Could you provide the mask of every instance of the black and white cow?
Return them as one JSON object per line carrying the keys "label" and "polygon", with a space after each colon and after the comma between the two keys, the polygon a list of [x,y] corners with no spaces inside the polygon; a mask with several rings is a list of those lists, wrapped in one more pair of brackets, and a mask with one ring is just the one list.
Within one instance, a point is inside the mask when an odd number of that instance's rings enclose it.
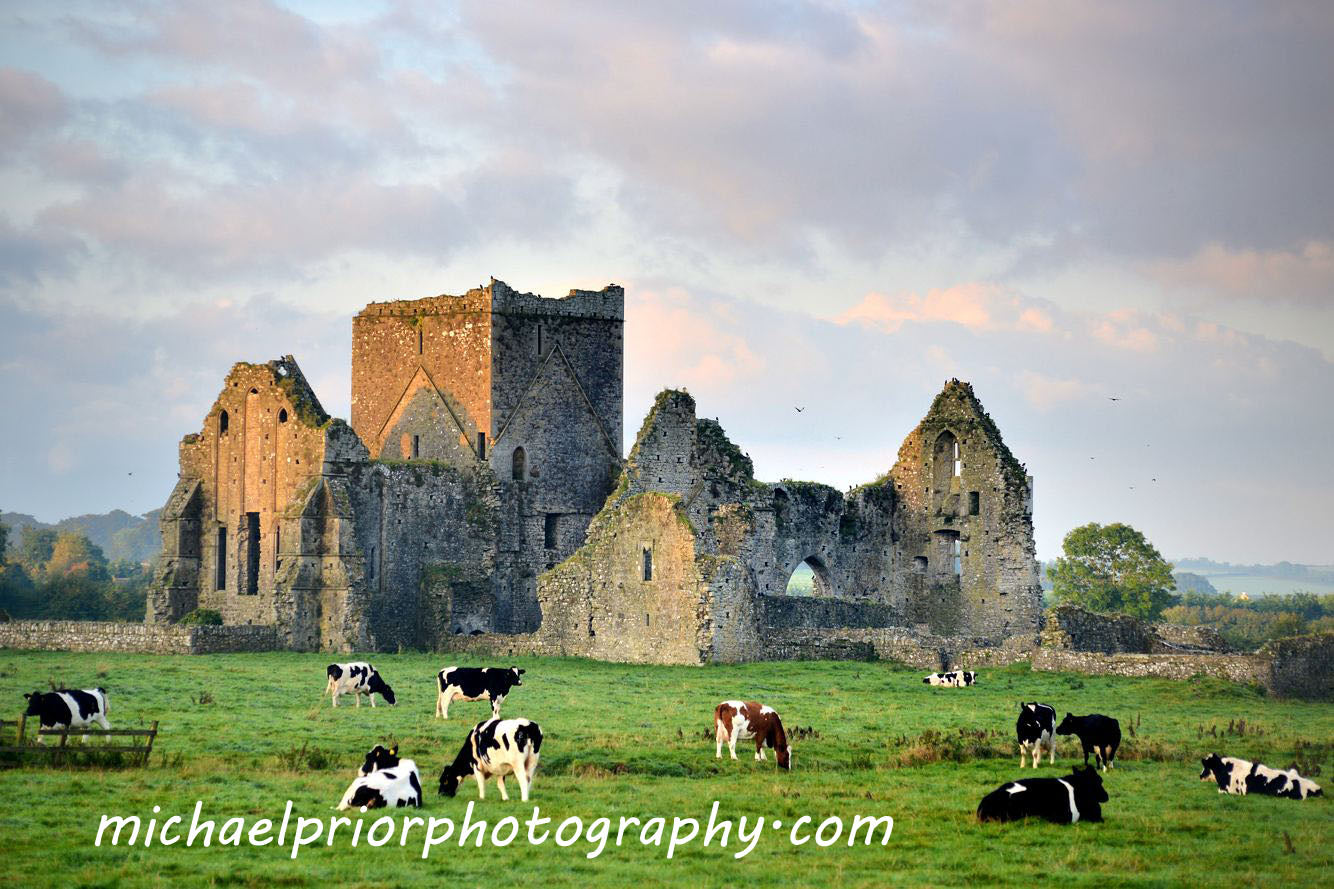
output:
{"label": "black and white cow", "polygon": [[520,676],[526,671],[515,667],[503,668],[472,668],[452,666],[441,670],[437,675],[438,689],[436,716],[447,720],[449,706],[454,700],[471,701],[490,700],[493,718],[499,718],[501,704],[512,688],[522,685]]}
{"label": "black and white cow", "polygon": [[1203,781],[1215,780],[1219,793],[1243,795],[1255,793],[1301,800],[1311,796],[1322,796],[1323,792],[1318,784],[1299,775],[1295,769],[1279,770],[1238,758],[1220,756],[1215,752],[1201,760],[1203,768],[1199,779]]}
{"label": "black and white cow", "polygon": [[948,672],[928,674],[922,681],[925,685],[946,687],[959,687],[972,686],[976,681],[976,675],[975,671],[956,670]]}
{"label": "black and white cow", "polygon": [[1121,730],[1117,719],[1098,714],[1076,717],[1068,712],[1056,730],[1056,734],[1061,735],[1073,734],[1079,737],[1083,749],[1085,766],[1087,766],[1089,754],[1094,753],[1095,763],[1105,771],[1110,767],[1114,767],[1115,756],[1121,740]]}
{"label": "black and white cow", "polygon": [[1021,757],[1020,768],[1024,768],[1024,761],[1026,754],[1031,757],[1033,769],[1038,767],[1045,745],[1050,755],[1050,763],[1054,764],[1055,732],[1055,710],[1051,706],[1037,702],[1021,703],[1016,726],[1016,731]]}
{"label": "black and white cow", "polygon": [[397,703],[394,693],[390,687],[381,677],[372,665],[366,662],[331,663],[327,668],[328,682],[324,693],[332,696],[333,707],[336,707],[339,696],[345,694],[355,694],[356,705],[360,707],[360,697],[365,694],[373,707],[375,706],[373,695],[378,694],[390,705]]}
{"label": "black and white cow", "polygon": [[976,812],[979,821],[1009,821],[1029,817],[1038,817],[1057,823],[1071,824],[1081,821],[1102,822],[1101,804],[1109,799],[1095,768],[1076,768],[1071,774],[1061,778],[1029,778],[1008,783],[996,789],[983,798]]}
{"label": "black and white cow", "polygon": [[387,750],[378,744],[368,754],[359,772],[359,776],[351,784],[339,804],[338,809],[361,808],[371,809],[383,807],[420,807],[422,803],[422,791],[417,766],[413,760],[399,758],[397,744]]}
{"label": "black and white cow", "polygon": [[508,800],[504,779],[505,775],[513,773],[518,781],[522,800],[526,802],[538,763],[543,736],[538,724],[522,718],[499,720],[494,718],[477,724],[470,732],[456,759],[442,771],[439,782],[439,793],[452,797],[456,795],[461,781],[471,774],[476,780],[480,799],[484,799],[484,786],[486,778],[495,777],[502,800]]}
{"label": "black and white cow", "polygon": [[[25,716],[39,716],[39,729],[85,728],[95,723],[105,730],[112,728],[107,719],[109,703],[105,689],[99,687],[94,689],[73,690],[63,689],[51,692],[36,691],[23,696],[28,701]],[[42,737],[38,735],[38,743],[44,743]]]}

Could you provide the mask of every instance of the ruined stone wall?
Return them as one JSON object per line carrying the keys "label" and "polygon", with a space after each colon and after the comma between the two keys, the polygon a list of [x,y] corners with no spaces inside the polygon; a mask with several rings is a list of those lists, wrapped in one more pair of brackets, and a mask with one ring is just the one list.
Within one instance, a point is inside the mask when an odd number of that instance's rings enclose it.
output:
{"label": "ruined stone wall", "polygon": [[199,654],[270,651],[280,646],[273,627],[249,626],[191,626],[82,621],[13,621],[0,623],[0,649],[69,651],[80,652],[121,652],[167,654]]}
{"label": "ruined stone wall", "polygon": [[536,607],[535,602],[517,606],[496,597],[496,538],[500,517],[498,486],[493,474],[482,463],[463,469],[443,463],[416,461],[404,463],[368,462],[348,465],[347,486],[354,523],[354,547],[360,558],[359,582],[365,588],[366,618],[375,649],[392,651],[399,647],[439,648],[446,636],[491,631],[509,625],[509,607]]}
{"label": "ruined stone wall", "polygon": [[1052,607],[1046,612],[1044,628],[1041,635],[1043,646],[1050,649],[1116,654],[1121,653],[1163,653],[1226,652],[1229,648],[1221,635],[1211,628],[1146,622],[1128,615],[1095,613],[1075,605],[1066,603]]}
{"label": "ruined stone wall", "polygon": [[[403,458],[402,435],[422,435],[432,442],[433,458],[444,459],[449,451],[443,442],[456,435],[462,448],[476,452],[478,431],[491,435],[492,342],[491,337],[491,287],[470,289],[465,295],[371,303],[353,321],[351,424],[374,457]],[[427,417],[423,403],[441,399],[437,416]],[[421,427],[403,423],[405,411],[423,421]],[[449,419],[444,428],[424,424],[426,419]]]}
{"label": "ruined stone wall", "polygon": [[[933,403],[926,417],[904,441],[890,476],[907,514],[900,539],[901,563],[912,563],[912,572],[901,572],[911,611],[922,595],[945,603],[945,610],[961,615],[960,630],[999,638],[1038,627],[1041,613],[1041,594],[1032,529],[1032,483],[967,384],[952,379]],[[924,616],[939,618],[940,609],[928,600]]]}
{"label": "ruined stone wall", "polygon": [[1325,700],[1334,700],[1334,633],[1323,633],[1272,641],[1263,646],[1257,654],[1270,659],[1270,666],[1265,682],[1267,688],[1278,696]]}
{"label": "ruined stone wall", "polygon": [[598,517],[590,527],[588,542],[568,559],[538,578],[538,593],[543,619],[537,636],[551,652],[616,661],[650,663],[701,663],[709,653],[708,591],[695,563],[694,532],[674,496],[650,492],[631,496]]}
{"label": "ruined stone wall", "polygon": [[232,624],[273,624],[275,579],[281,570],[282,514],[290,501],[322,473],[330,437],[338,438],[346,427],[325,414],[292,357],[263,364],[237,363],[229,373],[200,433],[185,436],[180,446],[180,480],[163,514],[164,556],[148,609],[149,622],[172,622],[197,607],[217,609]]}

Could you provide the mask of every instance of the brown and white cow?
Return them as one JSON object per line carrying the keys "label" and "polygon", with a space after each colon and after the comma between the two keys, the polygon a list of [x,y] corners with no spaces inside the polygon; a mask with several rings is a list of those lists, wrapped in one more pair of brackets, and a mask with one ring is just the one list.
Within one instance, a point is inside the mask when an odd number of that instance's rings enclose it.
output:
{"label": "brown and white cow", "polygon": [[766,760],[764,750],[766,746],[774,749],[778,766],[784,769],[791,769],[791,750],[780,717],[772,708],[753,701],[728,700],[721,703],[715,708],[714,719],[716,739],[716,758],[721,758],[722,745],[727,742],[732,759],[736,759],[736,742],[743,739],[754,739],[756,747],[755,760]]}

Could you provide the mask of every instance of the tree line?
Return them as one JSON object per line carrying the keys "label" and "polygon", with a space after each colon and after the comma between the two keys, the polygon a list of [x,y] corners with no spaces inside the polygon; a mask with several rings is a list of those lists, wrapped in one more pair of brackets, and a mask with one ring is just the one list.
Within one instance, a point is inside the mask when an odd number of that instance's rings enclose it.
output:
{"label": "tree line", "polygon": [[16,619],[62,619],[140,621],[144,618],[148,585],[152,576],[152,566],[126,560],[108,561],[100,547],[93,543],[81,532],[23,526],[16,540],[10,540],[10,527],[0,523],[0,616]]}

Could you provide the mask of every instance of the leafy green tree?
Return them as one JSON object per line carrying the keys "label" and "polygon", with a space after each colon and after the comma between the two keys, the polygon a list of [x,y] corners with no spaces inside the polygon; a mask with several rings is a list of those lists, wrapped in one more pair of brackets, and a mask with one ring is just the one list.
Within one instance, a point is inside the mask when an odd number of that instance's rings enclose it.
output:
{"label": "leafy green tree", "polygon": [[18,552],[18,560],[23,564],[30,574],[36,574],[45,570],[46,563],[50,561],[58,533],[53,529],[43,529],[32,526],[25,526],[21,528]]}
{"label": "leafy green tree", "polygon": [[6,563],[6,554],[10,529],[7,524],[0,522],[0,566]]}
{"label": "leafy green tree", "polygon": [[1050,570],[1054,598],[1103,613],[1124,613],[1143,618],[1155,618],[1175,600],[1172,567],[1139,531],[1126,524],[1116,523],[1104,526],[1092,523],[1070,530],[1063,542],[1063,556],[1058,558]]}

